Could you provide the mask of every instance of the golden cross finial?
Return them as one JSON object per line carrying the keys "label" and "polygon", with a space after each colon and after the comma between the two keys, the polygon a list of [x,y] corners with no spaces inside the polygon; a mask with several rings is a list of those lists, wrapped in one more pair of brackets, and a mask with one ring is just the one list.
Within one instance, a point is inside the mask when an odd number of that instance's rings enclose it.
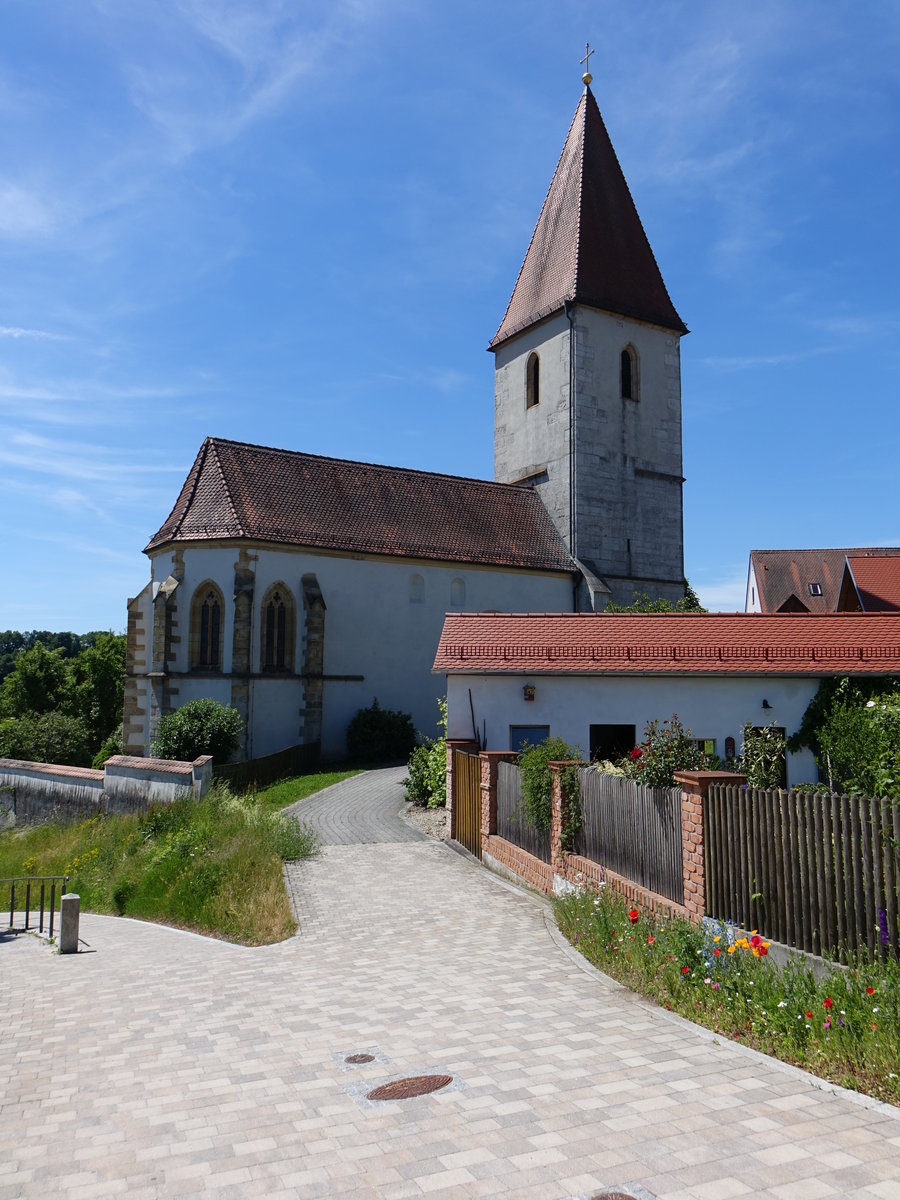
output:
{"label": "golden cross finial", "polygon": [[585,68],[582,78],[585,85],[590,85],[592,78],[589,67],[589,58],[595,51],[591,49],[588,42],[586,42],[586,52],[584,58],[580,59],[580,64],[584,64]]}

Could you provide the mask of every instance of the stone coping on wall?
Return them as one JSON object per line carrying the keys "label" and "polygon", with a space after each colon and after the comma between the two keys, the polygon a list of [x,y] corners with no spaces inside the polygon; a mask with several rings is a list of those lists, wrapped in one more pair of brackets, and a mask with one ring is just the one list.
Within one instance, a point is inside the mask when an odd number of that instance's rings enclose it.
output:
{"label": "stone coping on wall", "polygon": [[102,785],[105,771],[96,769],[3,758],[0,758],[0,773],[10,773],[37,776],[50,776],[56,778],[67,778],[87,783],[94,782]]}
{"label": "stone coping on wall", "polygon": [[124,771],[130,772],[135,771],[192,776],[195,771],[212,762],[212,757],[207,755],[199,757],[192,761],[170,760],[145,757],[118,755],[109,757],[105,765],[107,770],[112,769],[113,773]]}

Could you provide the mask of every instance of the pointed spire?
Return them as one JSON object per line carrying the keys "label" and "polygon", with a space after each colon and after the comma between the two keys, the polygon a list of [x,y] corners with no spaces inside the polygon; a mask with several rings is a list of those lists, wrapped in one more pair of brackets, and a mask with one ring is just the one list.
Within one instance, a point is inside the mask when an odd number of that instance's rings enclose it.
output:
{"label": "pointed spire", "polygon": [[544,318],[562,309],[566,301],[576,302],[655,324],[682,334],[688,331],[671,301],[592,92],[588,83],[578,106],[503,321],[490,344],[491,349]]}

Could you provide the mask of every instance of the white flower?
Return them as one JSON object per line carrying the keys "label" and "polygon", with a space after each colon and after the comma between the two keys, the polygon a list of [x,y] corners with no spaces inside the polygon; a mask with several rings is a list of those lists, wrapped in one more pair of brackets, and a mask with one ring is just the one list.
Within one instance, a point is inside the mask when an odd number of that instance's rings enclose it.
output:
{"label": "white flower", "polygon": [[787,1002],[783,1000],[783,1001],[779,1002],[778,1006],[779,1008],[783,1008],[787,1006]]}

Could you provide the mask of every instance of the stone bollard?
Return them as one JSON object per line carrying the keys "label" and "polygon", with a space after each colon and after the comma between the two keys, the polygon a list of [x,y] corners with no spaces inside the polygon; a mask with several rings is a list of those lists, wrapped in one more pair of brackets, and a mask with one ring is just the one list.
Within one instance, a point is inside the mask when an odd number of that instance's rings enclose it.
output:
{"label": "stone bollard", "polygon": [[61,903],[59,942],[59,950],[61,954],[76,953],[78,949],[80,904],[80,895],[72,893],[68,893],[62,896]]}

